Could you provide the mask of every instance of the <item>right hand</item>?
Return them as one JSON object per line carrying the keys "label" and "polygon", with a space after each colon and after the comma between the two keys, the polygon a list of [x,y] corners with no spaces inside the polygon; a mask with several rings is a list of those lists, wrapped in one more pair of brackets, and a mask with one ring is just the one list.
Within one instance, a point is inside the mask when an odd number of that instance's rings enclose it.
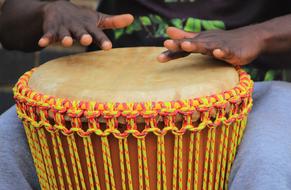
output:
{"label": "right hand", "polygon": [[128,14],[119,15],[113,16],[104,14],[87,8],[79,7],[67,1],[56,1],[45,4],[43,8],[43,35],[37,44],[42,48],[46,47],[52,43],[59,42],[65,47],[69,47],[73,45],[73,41],[75,40],[79,41],[81,45],[88,46],[92,44],[92,43],[97,45],[104,50],[108,50],[112,48],[112,44],[108,38],[102,30],[105,29],[112,29],[123,28],[131,24],[134,19],[132,15]]}

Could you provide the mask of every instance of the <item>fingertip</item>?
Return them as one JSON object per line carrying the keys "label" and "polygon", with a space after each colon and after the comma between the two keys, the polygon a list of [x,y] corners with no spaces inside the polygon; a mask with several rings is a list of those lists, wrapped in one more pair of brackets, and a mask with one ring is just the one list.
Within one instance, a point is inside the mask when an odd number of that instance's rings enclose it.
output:
{"label": "fingertip", "polygon": [[190,42],[189,41],[185,41],[181,43],[181,47],[184,51],[189,52],[191,52],[195,50],[196,48],[196,46]]}
{"label": "fingertip", "polygon": [[80,40],[81,45],[85,46],[89,46],[93,41],[93,40],[92,36],[88,34],[84,34],[84,36],[83,34]]}
{"label": "fingertip", "polygon": [[225,57],[225,53],[220,49],[217,49],[213,50],[213,55],[217,58],[221,59]]}
{"label": "fingertip", "polygon": [[112,43],[109,41],[104,41],[101,46],[102,49],[104,50],[108,50],[112,49]]}
{"label": "fingertip", "polygon": [[44,37],[40,39],[38,43],[39,46],[43,48],[48,46],[49,44],[49,39]]}
{"label": "fingertip", "polygon": [[157,59],[160,63],[164,63],[169,61],[168,57],[166,55],[162,54],[160,54],[157,58]]}
{"label": "fingertip", "polygon": [[65,47],[71,47],[73,45],[73,41],[72,37],[68,36],[65,36],[62,40],[62,45]]}
{"label": "fingertip", "polygon": [[168,48],[168,47],[172,47],[174,45],[174,41],[172,40],[165,40],[164,42],[164,46]]}

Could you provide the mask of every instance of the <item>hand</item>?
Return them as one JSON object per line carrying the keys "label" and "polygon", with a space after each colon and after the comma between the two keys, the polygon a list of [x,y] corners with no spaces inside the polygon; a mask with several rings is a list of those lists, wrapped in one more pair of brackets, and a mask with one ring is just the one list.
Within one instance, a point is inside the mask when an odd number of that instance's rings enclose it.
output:
{"label": "hand", "polygon": [[70,47],[73,43],[73,39],[78,40],[83,46],[87,46],[93,43],[97,45],[102,49],[107,50],[112,48],[112,44],[102,30],[103,29],[112,29],[121,28],[125,27],[129,25],[133,22],[133,16],[129,14],[119,15],[113,16],[104,14],[85,8],[77,6],[67,1],[54,1],[46,4],[43,8],[43,30],[44,34],[39,41],[38,45],[43,48],[55,42],[60,42],[65,47]]}
{"label": "hand", "polygon": [[264,44],[259,31],[256,27],[248,26],[250,27],[246,27],[228,31],[218,30],[207,31],[198,33],[191,33],[172,27],[167,28],[167,33],[171,39],[164,42],[164,45],[168,50],[159,55],[158,60],[161,62],[166,62],[175,59],[187,56],[191,53],[199,53],[209,55],[234,65],[244,65],[249,63],[258,57],[262,53],[264,46]]}

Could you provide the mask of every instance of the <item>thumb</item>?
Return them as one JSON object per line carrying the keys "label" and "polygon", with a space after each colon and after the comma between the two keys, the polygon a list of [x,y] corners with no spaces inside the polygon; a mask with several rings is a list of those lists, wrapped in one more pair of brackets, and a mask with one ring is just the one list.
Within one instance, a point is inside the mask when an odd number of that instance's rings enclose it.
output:
{"label": "thumb", "polygon": [[101,13],[98,13],[99,21],[100,22],[96,25],[100,28],[105,29],[116,29],[123,28],[129,25],[134,21],[134,17],[130,14],[113,15],[109,15]]}

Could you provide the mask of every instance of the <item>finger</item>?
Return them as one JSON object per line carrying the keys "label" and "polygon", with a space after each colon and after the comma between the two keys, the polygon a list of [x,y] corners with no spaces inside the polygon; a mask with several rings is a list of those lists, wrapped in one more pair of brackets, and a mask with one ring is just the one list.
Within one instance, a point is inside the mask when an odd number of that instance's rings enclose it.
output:
{"label": "finger", "polygon": [[177,28],[173,27],[168,27],[167,29],[167,33],[171,39],[178,39],[191,38],[195,37],[198,33],[193,33],[187,32]]}
{"label": "finger", "polygon": [[183,51],[176,52],[166,51],[164,52],[158,56],[157,60],[162,63],[164,63],[174,59],[176,59],[188,56],[191,53],[185,52],[181,52]]}
{"label": "finger", "polygon": [[181,49],[184,51],[193,53],[197,53],[208,54],[209,51],[206,43],[197,42],[193,40],[183,40],[185,41],[181,42]]}
{"label": "finger", "polygon": [[174,52],[179,51],[181,51],[180,42],[177,40],[173,41],[175,40],[166,40],[164,43],[164,47],[165,47],[169,50]]}
{"label": "finger", "polygon": [[99,22],[97,23],[97,27],[99,27],[103,29],[114,29],[123,28],[129,25],[134,21],[134,17],[130,14],[126,14],[118,15],[113,16],[100,13],[97,14]]}
{"label": "finger", "polygon": [[59,39],[64,47],[71,47],[73,44],[73,40],[70,33],[68,29],[62,26],[62,28],[61,26],[58,33]]}
{"label": "finger", "polygon": [[39,42],[38,40],[38,45],[43,48],[47,47],[49,45],[54,41],[56,34],[56,32],[52,30],[47,32],[40,38]]}
{"label": "finger", "polygon": [[70,31],[75,39],[79,41],[81,45],[86,46],[90,45],[92,42],[93,41],[91,36],[87,30],[82,26],[71,26],[70,29]]}
{"label": "finger", "polygon": [[105,34],[101,29],[90,26],[87,29],[90,34],[92,35],[94,43],[96,43],[100,48],[104,50],[108,50],[112,48],[112,44],[111,42]]}

